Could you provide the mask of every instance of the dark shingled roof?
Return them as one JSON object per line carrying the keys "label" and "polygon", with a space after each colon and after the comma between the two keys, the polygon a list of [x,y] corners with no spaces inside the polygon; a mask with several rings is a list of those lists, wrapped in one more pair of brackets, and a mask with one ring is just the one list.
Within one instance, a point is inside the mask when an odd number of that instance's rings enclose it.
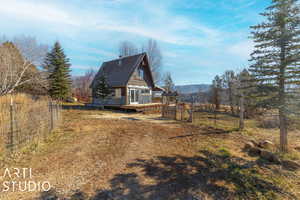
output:
{"label": "dark shingled roof", "polygon": [[135,69],[141,62],[147,54],[146,53],[142,53],[142,54],[133,55],[133,56],[124,57],[114,60],[106,62],[103,63],[99,71],[95,77],[91,85],[91,87],[93,87],[95,79],[103,75],[103,74],[106,76],[108,85],[112,87],[119,87],[126,86],[132,73],[133,73]]}

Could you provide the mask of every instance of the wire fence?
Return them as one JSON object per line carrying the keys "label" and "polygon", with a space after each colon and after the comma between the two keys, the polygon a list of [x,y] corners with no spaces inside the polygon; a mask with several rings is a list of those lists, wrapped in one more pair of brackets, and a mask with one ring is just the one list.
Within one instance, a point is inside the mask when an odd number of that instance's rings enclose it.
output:
{"label": "wire fence", "polygon": [[162,117],[165,118],[176,120],[185,121],[192,121],[192,109],[190,105],[189,104],[179,103],[178,104],[168,105],[163,105],[162,108]]}
{"label": "wire fence", "polygon": [[0,103],[0,148],[1,152],[5,151],[12,152],[17,150],[21,148],[25,145],[31,142],[38,141],[43,139],[60,124],[61,118],[61,106],[57,103],[53,101],[49,100],[37,100],[30,103]]}
{"label": "wire fence", "polygon": [[164,118],[181,121],[192,122],[193,124],[209,126],[215,128],[228,130],[235,129],[239,128],[239,120],[238,116],[230,114],[230,109],[224,106],[221,110],[216,111],[213,107],[213,105],[196,105],[184,103],[177,103],[179,104],[168,105],[164,105],[162,109],[162,117]]}

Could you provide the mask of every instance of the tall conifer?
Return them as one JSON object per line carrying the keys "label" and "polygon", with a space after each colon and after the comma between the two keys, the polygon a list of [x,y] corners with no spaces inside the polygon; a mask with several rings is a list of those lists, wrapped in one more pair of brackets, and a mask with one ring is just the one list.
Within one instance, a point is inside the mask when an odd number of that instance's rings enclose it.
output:
{"label": "tall conifer", "polygon": [[287,129],[287,120],[289,112],[288,108],[292,98],[295,93],[294,89],[296,84],[300,84],[300,71],[299,67],[300,63],[300,20],[299,15],[300,13],[298,0],[272,0],[272,4],[261,15],[265,17],[266,21],[258,25],[251,27],[253,30],[252,35],[255,43],[256,43],[254,52],[251,55],[251,60],[253,63],[250,68],[250,70],[255,77],[258,84],[262,86],[275,86],[277,89],[272,98],[272,101],[267,102],[279,111],[280,125],[280,150],[285,152],[288,150]]}
{"label": "tall conifer", "polygon": [[96,85],[93,92],[94,92],[94,95],[93,96],[97,98],[101,98],[99,99],[104,100],[112,93],[112,91],[107,82],[106,76],[104,75],[100,76],[96,81],[97,81],[95,85]]}
{"label": "tall conifer", "polygon": [[55,42],[53,49],[47,54],[44,66],[48,73],[49,87],[49,93],[52,98],[57,99],[64,100],[68,97],[69,97],[71,89],[71,84],[70,65],[69,60],[66,56],[59,42]]}

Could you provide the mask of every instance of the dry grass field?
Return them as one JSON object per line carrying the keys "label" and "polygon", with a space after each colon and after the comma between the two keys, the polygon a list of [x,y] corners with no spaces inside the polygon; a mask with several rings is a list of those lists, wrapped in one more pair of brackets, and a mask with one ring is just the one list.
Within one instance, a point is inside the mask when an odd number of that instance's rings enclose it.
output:
{"label": "dry grass field", "polygon": [[[108,111],[82,111],[71,110],[63,112],[64,122],[60,129],[47,138],[44,143],[33,144],[23,149],[13,158],[3,160],[0,172],[2,175],[4,167],[32,168],[34,181],[49,181],[52,186],[52,190],[48,192],[2,192],[0,199],[16,200],[21,199],[34,199],[38,200],[51,199],[58,199],[77,200],[81,199],[102,200],[155,200],[160,200],[221,199],[297,199],[300,195],[300,172],[288,170],[279,165],[275,165],[257,157],[249,156],[243,149],[244,143],[252,139],[269,139],[278,144],[278,131],[274,129],[255,128],[254,121],[247,121],[248,128],[243,133],[237,132],[227,118],[219,118],[220,126],[216,129],[211,126],[212,122],[209,117],[192,124],[161,119],[158,115],[144,116],[140,114],[129,114],[115,113]],[[292,151],[289,156],[295,160],[300,158],[300,153],[293,148],[300,146],[299,132],[295,131],[290,134]]]}
{"label": "dry grass field", "polygon": [[[50,109],[49,98],[45,97],[35,97],[23,94],[18,94],[16,95],[9,95],[0,97],[0,159],[7,153],[4,151],[9,151],[12,149],[17,149],[21,148],[24,144],[29,143],[33,140],[43,139],[59,121],[58,117],[58,113],[59,107],[52,102]],[[13,132],[12,136],[9,135]]]}
{"label": "dry grass field", "polygon": [[30,110],[32,106],[36,106],[36,105],[32,99],[28,96],[24,94],[20,94],[16,95],[12,95],[2,96],[0,98],[0,147],[1,151],[0,155],[3,156],[3,154],[7,137],[6,133],[10,131],[11,118],[10,111],[11,111],[10,104],[13,103],[15,104],[15,108],[17,108],[18,115],[19,119],[24,119],[23,122],[26,123],[27,121],[29,110]]}

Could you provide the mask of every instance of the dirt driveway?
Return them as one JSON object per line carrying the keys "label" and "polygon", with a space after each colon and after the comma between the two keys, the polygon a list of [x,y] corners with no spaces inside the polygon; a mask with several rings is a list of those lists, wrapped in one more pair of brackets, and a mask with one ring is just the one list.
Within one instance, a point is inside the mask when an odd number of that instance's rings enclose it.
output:
{"label": "dirt driveway", "polygon": [[112,119],[123,120],[138,121],[155,123],[164,124],[173,124],[177,122],[173,120],[169,120],[161,117],[161,114],[152,114],[134,113],[116,112],[103,112],[99,114],[87,115],[83,116],[90,119],[107,119],[114,120]]}
{"label": "dirt driveway", "polygon": [[[185,123],[181,123],[160,119],[158,115],[129,114],[98,111],[86,111],[70,110],[63,113],[64,122],[60,130],[54,133],[43,143],[33,146],[23,151],[21,158],[7,164],[3,167],[32,168],[33,174],[32,181],[50,181],[52,188],[49,192],[40,191],[28,192],[15,191],[15,192],[0,193],[0,200],[50,200],[169,200],[190,200],[203,199],[208,200],[233,199],[296,199],[300,190],[300,183],[299,174],[283,170],[278,166],[264,163],[242,151],[243,143],[249,138],[237,133],[221,133],[205,127],[198,127]],[[0,175],[4,171],[0,169]]]}

